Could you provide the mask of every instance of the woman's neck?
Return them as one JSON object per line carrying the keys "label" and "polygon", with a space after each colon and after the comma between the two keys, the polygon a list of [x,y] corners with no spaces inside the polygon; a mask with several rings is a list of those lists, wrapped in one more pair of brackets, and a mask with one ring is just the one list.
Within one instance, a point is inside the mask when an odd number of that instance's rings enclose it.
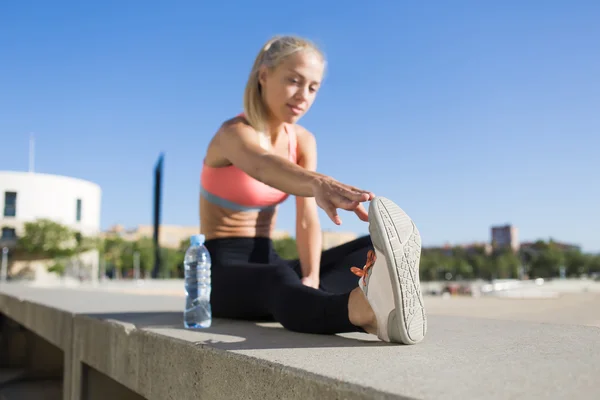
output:
{"label": "woman's neck", "polygon": [[286,123],[272,119],[267,122],[266,127],[265,125],[266,130],[265,134],[270,138],[271,146],[275,144],[278,138],[281,133],[285,132],[286,127]]}

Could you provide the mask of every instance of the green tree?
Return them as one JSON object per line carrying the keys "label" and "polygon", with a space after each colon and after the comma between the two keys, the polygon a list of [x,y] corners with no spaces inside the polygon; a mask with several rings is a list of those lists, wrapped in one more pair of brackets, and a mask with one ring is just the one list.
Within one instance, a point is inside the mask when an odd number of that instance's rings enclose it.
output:
{"label": "green tree", "polygon": [[431,281],[441,279],[438,275],[439,264],[437,256],[431,251],[424,250],[421,255],[419,273],[420,271],[420,279],[424,281]]}
{"label": "green tree", "polygon": [[493,271],[494,276],[499,279],[503,279],[518,278],[518,272],[521,262],[518,256],[510,250],[504,250],[494,254],[492,261]]}
{"label": "green tree", "polygon": [[126,250],[127,243],[120,237],[107,237],[102,243],[101,248],[101,252],[107,265],[107,270],[113,270],[113,277],[121,276],[124,264],[124,254]]}
{"label": "green tree", "polygon": [[134,260],[133,262],[134,254],[134,250],[135,242],[129,241],[122,241],[120,251],[118,256],[119,258],[120,272],[122,277],[131,277],[133,274]]}
{"label": "green tree", "polygon": [[161,270],[160,274],[162,278],[180,278],[184,276],[183,264],[185,252],[179,249],[161,248]]}
{"label": "green tree", "polygon": [[65,272],[66,268],[65,264],[60,261],[56,261],[58,262],[53,263],[47,270],[52,273],[52,272],[58,274],[59,276],[63,276]]}
{"label": "green tree", "polygon": [[274,248],[276,252],[281,258],[286,259],[297,259],[298,255],[296,241],[294,238],[284,238],[282,239],[274,240],[273,242]]}
{"label": "green tree", "polygon": [[468,255],[468,261],[471,266],[473,270],[473,277],[477,278],[490,279],[492,274],[491,263],[489,259],[484,252],[477,251],[472,253]]}
{"label": "green tree", "polygon": [[590,273],[600,273],[600,255],[590,255],[587,257],[586,264],[586,268],[589,274]]}
{"label": "green tree", "polygon": [[453,274],[456,279],[462,280],[471,279],[474,277],[472,264],[471,266],[466,258],[459,257],[455,257],[453,261],[453,269],[454,273]]}
{"label": "green tree", "polygon": [[39,219],[32,222],[26,222],[24,225],[24,233],[18,238],[17,245],[17,250],[28,255],[28,257],[53,259],[63,257],[69,257],[75,254],[82,240],[80,236],[79,243],[76,238],[75,232],[63,225],[48,219]]}
{"label": "green tree", "polygon": [[146,274],[150,273],[154,266],[155,257],[154,248],[154,244],[152,239],[148,237],[143,237],[136,241],[133,245],[133,251],[139,254],[140,267],[140,271],[144,271]]}
{"label": "green tree", "polygon": [[564,265],[565,259],[564,253],[556,244],[551,241],[547,243],[541,240],[534,243],[531,250],[529,250],[530,272],[531,277],[540,277],[545,278],[558,276],[560,267]]}
{"label": "green tree", "polygon": [[437,267],[438,275],[441,279],[446,280],[449,276],[451,280],[456,278],[456,274],[455,265],[456,263],[451,251],[435,251],[435,259],[437,263]]}
{"label": "green tree", "polygon": [[586,266],[588,258],[586,255],[579,250],[569,250],[564,253],[564,262],[566,269],[567,276],[577,276],[582,274],[586,272],[587,270]]}
{"label": "green tree", "polygon": [[429,280],[444,280],[446,273],[451,273],[453,278],[458,274],[463,266],[462,266],[460,261],[457,262],[453,254],[452,250],[443,250],[435,248],[436,249],[423,249],[422,251],[420,263],[420,276],[424,281]]}

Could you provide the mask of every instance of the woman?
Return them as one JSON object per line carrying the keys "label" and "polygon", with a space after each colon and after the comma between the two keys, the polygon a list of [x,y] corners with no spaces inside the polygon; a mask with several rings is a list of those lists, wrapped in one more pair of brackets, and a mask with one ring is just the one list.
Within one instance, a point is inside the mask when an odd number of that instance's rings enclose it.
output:
{"label": "woman", "polygon": [[[317,154],[315,136],[296,123],[314,102],[325,68],[324,56],[314,44],[302,38],[286,36],[269,40],[257,56],[244,92],[244,113],[222,124],[208,146],[201,177],[200,217],[202,230],[213,262],[211,303],[214,317],[250,319],[273,318],[288,329],[300,332],[330,334],[355,331],[376,334],[381,340],[409,344],[420,342],[426,333],[426,319],[419,283],[420,238],[417,229],[405,213],[393,203],[370,192],[341,183],[330,177],[316,172]],[[317,207],[321,207],[335,224],[342,224],[336,209],[352,210],[362,221],[369,222],[370,235],[321,253],[321,233]],[[290,195],[296,196],[296,233],[299,261],[281,260],[274,251],[271,236],[275,224],[277,208]],[[369,215],[361,203],[370,200]]]}

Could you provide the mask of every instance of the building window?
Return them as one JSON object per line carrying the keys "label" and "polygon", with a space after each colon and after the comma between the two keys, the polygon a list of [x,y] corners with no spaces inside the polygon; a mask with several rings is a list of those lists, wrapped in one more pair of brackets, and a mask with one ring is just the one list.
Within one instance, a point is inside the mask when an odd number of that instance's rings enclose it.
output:
{"label": "building window", "polygon": [[82,205],[82,201],[81,199],[77,199],[76,204],[76,221],[79,222],[81,221]]}
{"label": "building window", "polygon": [[4,216],[7,217],[15,217],[16,215],[16,207],[17,193],[15,192],[5,192],[4,207]]}
{"label": "building window", "polygon": [[2,234],[0,238],[2,240],[12,240],[16,239],[16,230],[13,228],[3,227],[2,230]]}

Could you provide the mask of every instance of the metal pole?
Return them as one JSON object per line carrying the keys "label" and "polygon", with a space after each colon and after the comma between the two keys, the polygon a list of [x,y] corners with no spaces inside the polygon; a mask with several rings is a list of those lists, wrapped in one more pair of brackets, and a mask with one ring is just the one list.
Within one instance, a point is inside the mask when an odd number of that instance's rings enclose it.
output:
{"label": "metal pole", "polygon": [[0,282],[4,282],[7,281],[7,276],[8,272],[7,267],[8,269],[8,251],[9,251],[7,247],[3,247],[2,252],[2,258],[0,270]]}
{"label": "metal pole", "polygon": [[163,170],[164,154],[161,153],[155,167],[154,176],[154,228],[153,237],[155,260],[152,272],[152,278],[158,278],[162,268],[160,249],[159,236],[161,210],[162,172]]}

